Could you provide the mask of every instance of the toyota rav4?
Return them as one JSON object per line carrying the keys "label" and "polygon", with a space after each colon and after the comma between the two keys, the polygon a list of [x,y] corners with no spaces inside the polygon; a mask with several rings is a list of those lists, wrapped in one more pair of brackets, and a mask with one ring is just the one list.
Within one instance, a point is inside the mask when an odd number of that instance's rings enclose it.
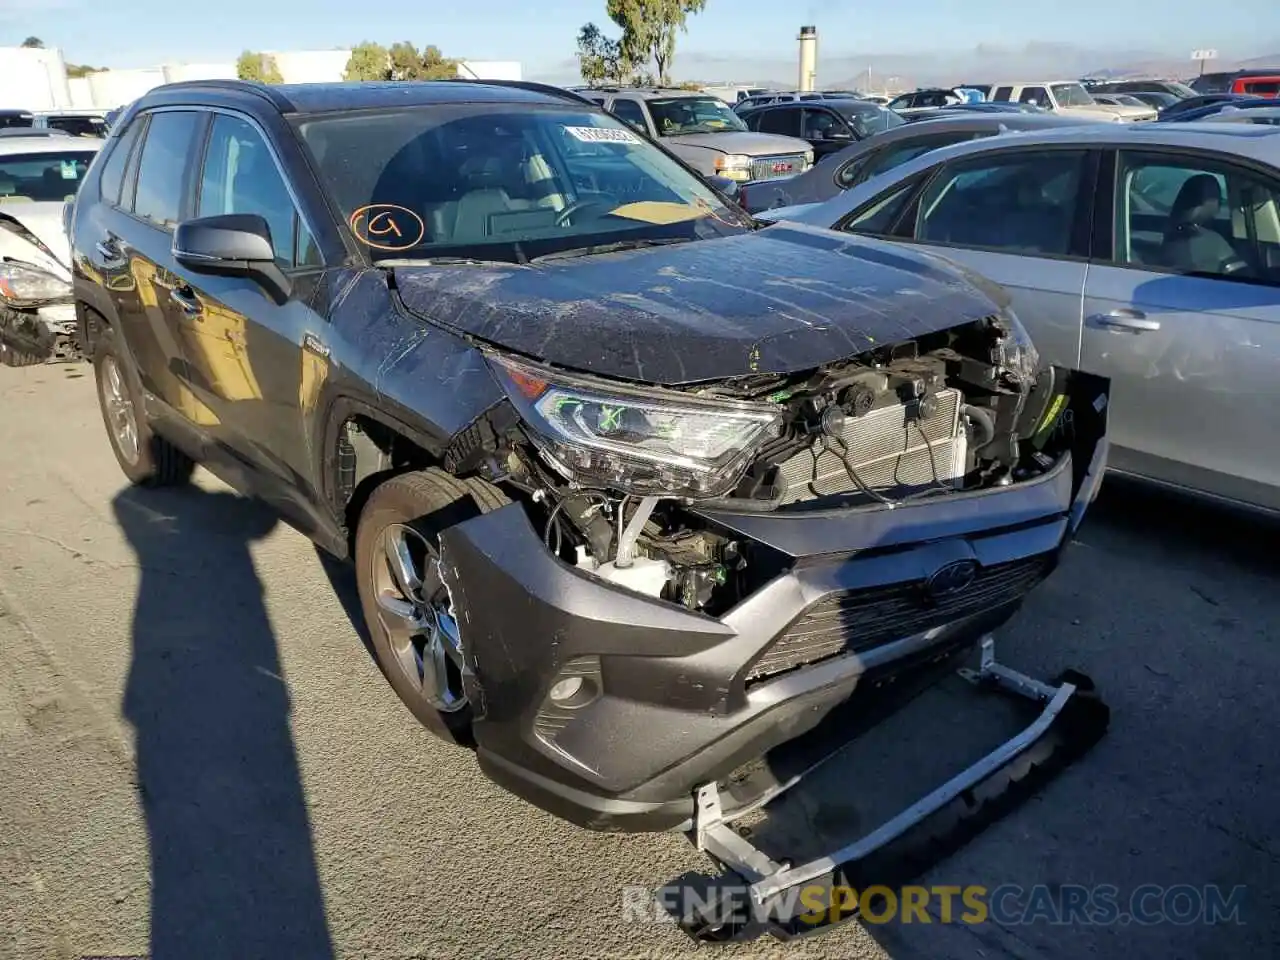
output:
{"label": "toyota rav4", "polygon": [[591,829],[656,830],[688,824],[696,787],[723,780],[858,695],[860,688],[975,645],[1051,571],[1100,483],[1105,457],[1106,380],[1043,364],[1001,290],[937,257],[837,232],[782,224],[763,228],[672,155],[575,93],[529,84],[466,81],[278,86],[211,80],[158,87],[119,116],[69,215],[80,339],[93,362],[108,440],[127,478],[140,486],[186,483],[198,462],[243,492],[266,499],[325,550],[351,560],[375,654],[391,687],[428,730],[474,748],[487,775],[532,802]]}

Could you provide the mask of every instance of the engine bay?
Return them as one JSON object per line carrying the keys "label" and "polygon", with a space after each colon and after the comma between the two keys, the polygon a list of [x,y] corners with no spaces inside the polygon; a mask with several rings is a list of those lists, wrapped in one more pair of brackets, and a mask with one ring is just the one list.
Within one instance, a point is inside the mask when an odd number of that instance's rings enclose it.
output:
{"label": "engine bay", "polygon": [[1054,367],[1041,367],[1034,350],[998,316],[885,346],[798,375],[748,377],[687,388],[699,400],[749,401],[772,405],[781,413],[776,425],[755,448],[729,492],[706,498],[631,492],[620,486],[586,484],[519,420],[491,434],[503,449],[488,461],[491,478],[518,492],[548,549],[565,562],[622,587],[712,615],[721,615],[785,568],[789,560],[760,544],[733,535],[706,518],[715,511],[760,513],[853,508],[892,509],[924,498],[948,496],[1025,481],[1052,469],[1062,455],[1049,441],[1062,410],[1062,394],[1054,389]]}

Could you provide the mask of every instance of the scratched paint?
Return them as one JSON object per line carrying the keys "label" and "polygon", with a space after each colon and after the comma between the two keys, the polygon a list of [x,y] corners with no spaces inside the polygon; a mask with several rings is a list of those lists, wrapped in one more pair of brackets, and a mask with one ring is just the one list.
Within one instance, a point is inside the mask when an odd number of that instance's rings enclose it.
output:
{"label": "scratched paint", "polygon": [[406,307],[420,316],[500,346],[569,367],[608,376],[654,383],[680,384],[753,374],[797,372],[860,353],[881,343],[901,341],[991,315],[1000,309],[994,298],[945,261],[882,243],[807,227],[781,225],[764,231],[700,242],[532,265],[396,267],[397,288]]}

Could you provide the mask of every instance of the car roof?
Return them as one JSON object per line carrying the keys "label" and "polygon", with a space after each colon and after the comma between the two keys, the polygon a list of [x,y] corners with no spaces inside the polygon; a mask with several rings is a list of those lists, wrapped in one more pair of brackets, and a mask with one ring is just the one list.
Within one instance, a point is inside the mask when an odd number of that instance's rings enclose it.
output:
{"label": "car roof", "polygon": [[[1280,165],[1280,128],[1260,124],[1186,123],[1151,123],[1119,124],[1100,122],[1087,122],[1018,133],[1018,146],[1077,144],[1085,146],[1133,148],[1161,146],[1217,150]],[[988,138],[949,146],[925,155],[935,159],[949,159],[1005,147],[1010,142],[997,138]]]}
{"label": "car roof", "polygon": [[8,136],[0,137],[0,155],[60,154],[71,151],[94,152],[100,148],[104,141],[94,138],[69,136],[54,136],[50,137],[35,135],[37,136]]}
{"label": "car roof", "polygon": [[550,85],[512,81],[479,81],[459,80],[307,83],[270,85],[238,80],[187,81],[159,86],[145,94],[133,105],[142,108],[159,103],[216,103],[251,97],[270,102],[282,113],[313,113],[348,110],[422,106],[453,103],[496,103],[551,104],[568,102],[594,107],[593,103],[579,93]]}
{"label": "car roof", "polygon": [[1008,86],[1013,87],[1042,86],[1064,84],[1078,84],[1084,86],[1078,80],[1064,79],[1037,80],[1001,81],[990,85],[993,87],[1003,87]]}
{"label": "car roof", "polygon": [[677,88],[645,87],[623,87],[612,86],[595,88],[592,92],[596,93],[632,96],[647,100],[654,99],[666,99],[675,97],[715,99],[714,95],[692,90]]}

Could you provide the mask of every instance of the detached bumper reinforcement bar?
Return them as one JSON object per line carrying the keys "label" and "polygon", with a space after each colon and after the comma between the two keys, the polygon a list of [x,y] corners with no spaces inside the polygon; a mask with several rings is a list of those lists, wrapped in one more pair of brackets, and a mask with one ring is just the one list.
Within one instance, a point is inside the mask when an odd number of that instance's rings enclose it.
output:
{"label": "detached bumper reinforcement bar", "polygon": [[[818,766],[780,784],[749,806],[725,815],[716,783],[698,789],[693,835],[696,845],[726,870],[728,876],[712,880],[677,920],[690,936],[705,943],[750,939],[767,931],[782,940],[814,934],[857,915],[852,905],[839,917],[796,915],[794,895],[786,902],[785,893],[805,884],[841,885],[862,891],[873,885],[893,887],[905,884],[968,841],[1031,794],[1100,740],[1109,725],[1109,709],[1094,693],[1091,679],[1069,670],[1048,685],[996,662],[992,637],[982,640],[980,666],[959,673],[978,687],[1022,697],[1044,704],[1035,720],[996,749],[870,833],[827,854],[798,865],[776,861],[740,834],[731,823],[771,802]],[[750,902],[741,903],[743,883]]]}

